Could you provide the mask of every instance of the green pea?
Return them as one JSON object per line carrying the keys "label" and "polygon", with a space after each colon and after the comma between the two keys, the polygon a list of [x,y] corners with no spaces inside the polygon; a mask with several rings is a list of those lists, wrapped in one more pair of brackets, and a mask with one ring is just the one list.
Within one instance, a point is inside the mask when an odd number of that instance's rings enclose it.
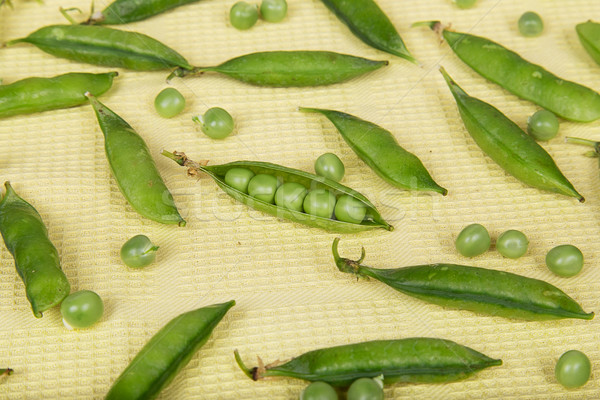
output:
{"label": "green pea", "polygon": [[239,30],[246,30],[254,26],[258,19],[258,8],[254,5],[248,3],[244,1],[239,1],[233,5],[230,11],[230,22],[233,26]]}
{"label": "green pea", "polygon": [[359,378],[351,384],[348,390],[347,395],[347,400],[384,400],[384,394],[382,384],[374,379],[370,378]]}
{"label": "green pea", "polygon": [[535,139],[539,141],[544,141],[552,139],[558,134],[559,126],[559,121],[555,114],[542,108],[528,118],[527,125],[527,132]]}
{"label": "green pea", "polygon": [[272,175],[264,174],[257,174],[249,181],[248,188],[248,193],[250,196],[263,201],[267,203],[273,204],[276,191],[279,185],[279,183],[276,177]]}
{"label": "green pea", "polygon": [[344,165],[337,155],[330,153],[325,153],[318,157],[315,163],[315,171],[317,175],[322,176],[337,182],[341,181],[345,173],[345,169]]}
{"label": "green pea", "polygon": [[499,253],[505,257],[509,258],[514,259],[518,258],[524,255],[527,251],[529,242],[526,236],[521,232],[517,230],[509,230],[502,233],[498,238],[496,242],[496,247]]}
{"label": "green pea", "polygon": [[366,213],[366,209],[365,205],[356,199],[350,196],[346,195],[341,195],[337,200],[334,211],[336,219],[344,222],[355,223],[361,223],[365,217]]}
{"label": "green pea", "polygon": [[309,192],[306,196],[303,203],[304,211],[309,214],[325,218],[331,218],[335,209],[336,199],[334,195],[329,190],[323,189],[317,189]]}
{"label": "green pea", "polygon": [[177,115],[182,112],[185,107],[185,99],[181,93],[177,90],[173,88],[166,88],[159,93],[156,97],[154,103],[155,108],[157,112],[161,117],[166,118],[171,118]]}
{"label": "green pea", "polygon": [[76,292],[72,293],[63,300],[60,309],[64,323],[70,328],[86,328],[96,323],[103,315],[104,308],[102,300],[98,294],[92,291],[86,290]]}
{"label": "green pea", "polygon": [[546,265],[554,274],[564,277],[571,277],[577,274],[582,270],[584,259],[582,252],[576,247],[572,245],[559,245],[549,251],[546,256]]}
{"label": "green pea", "polygon": [[200,124],[203,132],[209,137],[213,139],[223,139],[230,135],[234,128],[234,122],[232,116],[225,110],[219,107],[213,107],[206,111],[203,116],[196,116],[192,118],[193,121]]}
{"label": "green pea", "polygon": [[471,224],[463,229],[459,234],[455,242],[456,248],[460,254],[466,257],[473,257],[482,254],[488,250],[491,244],[491,238],[486,228],[479,224]]}
{"label": "green pea", "polygon": [[305,197],[307,193],[307,189],[301,184],[293,182],[287,182],[280,186],[277,190],[275,196],[275,203],[277,206],[301,212],[303,211],[303,202]]}
{"label": "green pea", "polygon": [[577,388],[583,386],[589,380],[591,373],[591,364],[589,358],[583,353],[577,350],[570,350],[561,355],[555,367],[555,375],[558,382],[566,388]]}
{"label": "green pea", "polygon": [[286,0],[262,0],[260,8],[260,13],[262,17],[265,21],[272,22],[279,22],[284,19],[287,13],[287,4]]}
{"label": "green pea", "polygon": [[142,268],[151,264],[156,259],[156,252],[160,247],[154,245],[146,235],[136,235],[130,239],[121,247],[120,256],[125,265],[131,268]]}
{"label": "green pea", "polygon": [[524,36],[528,37],[532,37],[539,36],[543,32],[544,26],[543,22],[541,18],[536,12],[528,11],[521,15],[518,21],[518,28],[520,33]]}
{"label": "green pea", "polygon": [[459,8],[464,9],[472,8],[475,4],[477,0],[455,0],[455,3]]}
{"label": "green pea", "polygon": [[246,168],[235,167],[228,170],[225,175],[224,180],[226,184],[232,187],[237,190],[246,194],[248,193],[248,187],[250,180],[256,175],[252,171]]}
{"label": "green pea", "polygon": [[327,383],[320,381],[316,381],[318,382],[313,382],[304,389],[300,396],[300,400],[337,400],[338,398],[337,393],[333,387]]}

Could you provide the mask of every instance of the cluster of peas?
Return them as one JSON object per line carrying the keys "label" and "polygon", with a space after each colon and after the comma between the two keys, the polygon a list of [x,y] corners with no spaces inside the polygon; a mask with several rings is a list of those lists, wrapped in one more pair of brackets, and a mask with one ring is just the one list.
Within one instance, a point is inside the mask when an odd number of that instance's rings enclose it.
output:
{"label": "cluster of peas", "polygon": [[[383,383],[380,378],[359,378],[349,386],[346,397],[347,400],[384,400]],[[327,383],[318,381],[312,383],[305,388],[300,397],[300,400],[338,400],[338,395],[335,389]]]}
{"label": "cluster of peas", "polygon": [[[231,25],[240,30],[245,30],[250,28],[255,25],[259,17],[259,10],[257,6],[240,0],[231,7],[229,16]],[[284,19],[287,13],[287,4],[286,0],[262,0],[260,7],[260,15],[266,22],[278,22]]]}

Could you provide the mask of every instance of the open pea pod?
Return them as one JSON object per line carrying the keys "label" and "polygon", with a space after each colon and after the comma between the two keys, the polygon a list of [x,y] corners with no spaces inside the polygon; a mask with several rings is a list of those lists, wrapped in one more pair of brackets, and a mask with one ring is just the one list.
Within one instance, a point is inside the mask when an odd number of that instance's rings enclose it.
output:
{"label": "open pea pod", "polygon": [[[390,231],[394,228],[382,218],[373,204],[363,195],[343,185],[323,177],[299,170],[285,167],[280,165],[265,162],[251,161],[239,161],[220,165],[206,166],[201,165],[189,159],[183,153],[163,151],[163,155],[188,168],[188,172],[193,175],[200,173],[207,173],[223,191],[236,200],[252,208],[274,216],[310,226],[342,233],[351,233],[380,228]],[[337,197],[344,195],[348,195],[362,203],[366,209],[365,218],[359,223],[351,223],[317,216],[277,206],[258,199],[234,188],[226,183],[224,177],[228,170],[236,167],[250,169],[255,175],[266,174],[274,176],[281,182],[295,182],[311,189],[327,189]]]}

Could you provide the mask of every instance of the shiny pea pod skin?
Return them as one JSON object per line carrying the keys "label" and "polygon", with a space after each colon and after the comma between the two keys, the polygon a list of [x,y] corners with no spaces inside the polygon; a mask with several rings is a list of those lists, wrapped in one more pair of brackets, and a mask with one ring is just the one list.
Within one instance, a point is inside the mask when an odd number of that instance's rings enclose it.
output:
{"label": "shiny pea pod skin", "polygon": [[171,194],[163,181],[146,144],[142,137],[125,121],[106,106],[90,95],[89,100],[93,107],[105,139],[105,152],[112,173],[122,193],[131,206],[141,215],[154,221],[165,224],[177,224],[184,227],[186,222],[180,215],[175,205]]}
{"label": "shiny pea pod skin", "polygon": [[378,280],[400,292],[427,302],[443,306],[513,319],[530,320],[546,320],[572,318],[589,320],[594,317],[594,312],[586,313],[577,302],[559,289],[547,282],[506,272],[469,266],[450,264],[434,264],[413,266],[391,269],[381,269],[360,265],[365,255],[364,248],[361,258],[356,261],[340,257],[337,249],[339,238],[333,241],[332,251],[337,268],[342,272],[349,273],[362,277],[368,277]]}
{"label": "shiny pea pod skin", "polygon": [[579,194],[559,169],[550,155],[529,135],[492,105],[470,96],[459,87],[445,71],[442,67],[440,71],[444,77],[456,101],[461,117],[468,132],[482,150],[507,172],[522,182],[530,186],[576,198],[581,202],[585,201],[583,196]]}
{"label": "shiny pea pod skin", "polygon": [[189,71],[192,67],[183,56],[155,39],[141,33],[124,31],[102,26],[84,25],[50,25],[39,29],[26,37],[9,41],[8,45],[19,43],[29,43],[54,56],[80,62],[97,65],[122,68],[139,71],[148,71],[181,68]]}
{"label": "shiny pea pod skin", "polygon": [[[163,155],[188,168],[188,174],[195,175],[202,173],[209,175],[222,190],[236,200],[252,208],[280,218],[306,225],[340,233],[353,233],[378,228],[385,229],[390,231],[394,229],[382,218],[373,204],[363,195],[347,187],[329,179],[306,172],[271,163],[254,161],[240,161],[219,165],[203,166],[190,160],[183,153],[163,151]],[[337,197],[346,194],[359,201],[366,207],[366,215],[361,223],[352,223],[316,216],[271,204],[252,197],[228,185],[224,179],[226,172],[233,168],[244,168],[252,171],[255,175],[264,174],[275,176],[282,183],[293,182],[301,184],[309,190],[323,189],[331,191]]]}
{"label": "shiny pea pod skin", "polygon": [[[243,82],[253,85],[271,87],[303,87],[328,85],[342,82],[388,65],[388,61],[376,61],[339,53],[324,51],[273,51],[246,54],[242,56],[234,58],[214,67],[198,67],[189,73],[196,74],[211,71],[221,73]],[[184,76],[188,72],[180,70],[174,72],[171,76]]]}
{"label": "shiny pea pod skin", "polygon": [[228,302],[199,308],[182,314],[174,318],[153,336],[138,353],[113,384],[106,396],[105,400],[150,400],[156,398],[159,394],[189,362],[194,355],[208,340],[213,330],[223,318],[229,309],[235,305],[234,300]]}
{"label": "shiny pea pod skin", "polygon": [[447,190],[436,183],[418,157],[401,147],[391,133],[380,126],[345,113],[333,110],[300,107],[300,111],[320,113],[329,119],[335,126],[345,141],[356,154],[362,160],[385,181],[394,186],[403,189],[425,191],[433,191],[443,195],[447,195]]}
{"label": "shiny pea pod skin", "polygon": [[97,15],[93,15],[87,23],[99,25],[112,25],[125,24],[146,19],[174,8],[199,1],[200,0],[115,0]]}
{"label": "shiny pea pod skin", "polygon": [[589,55],[593,58],[596,63],[600,64],[600,24],[592,21],[587,21],[587,22],[576,25],[576,31],[580,41],[582,45]]}
{"label": "shiny pea pod skin", "polygon": [[455,32],[444,29],[443,36],[456,55],[471,68],[488,80],[499,85],[510,92],[521,98],[532,102],[565,119],[580,122],[591,122],[600,118],[600,94],[591,89],[576,83],[559,78],[539,65],[534,64],[524,59],[516,53],[488,39],[470,34]]}
{"label": "shiny pea pod skin", "polygon": [[288,377],[311,381],[322,381],[335,386],[346,387],[358,378],[383,376],[384,383],[430,383],[449,382],[464,379],[485,368],[502,365],[502,360],[491,358],[468,347],[444,339],[416,337],[396,340],[376,340],[310,351],[285,362],[277,362],[262,368],[257,367],[250,369],[244,365],[236,350],[235,354],[238,365],[246,375],[255,380],[271,377]]}
{"label": "shiny pea pod skin", "polygon": [[5,182],[6,192],[0,203],[0,232],[7,248],[14,258],[17,271],[24,284],[27,297],[31,305],[34,316],[40,318],[43,312],[59,304],[70,292],[70,285],[60,266],[59,256],[55,247],[48,238],[47,229],[43,222],[41,217],[34,207],[19,196],[8,182]]}
{"label": "shiny pea pod skin", "polygon": [[417,63],[416,59],[411,55],[402,39],[388,17],[373,0],[321,0],[351,31],[356,36],[365,43],[372,47],[405,59],[414,63]]}
{"label": "shiny pea pod skin", "polygon": [[49,78],[34,77],[28,78],[6,85],[0,85],[0,118],[16,115],[33,113],[56,109],[68,108],[87,103],[87,98],[84,94],[87,90],[96,96],[102,95],[111,88],[114,79],[118,74],[113,72],[95,74],[89,73],[69,73]]}

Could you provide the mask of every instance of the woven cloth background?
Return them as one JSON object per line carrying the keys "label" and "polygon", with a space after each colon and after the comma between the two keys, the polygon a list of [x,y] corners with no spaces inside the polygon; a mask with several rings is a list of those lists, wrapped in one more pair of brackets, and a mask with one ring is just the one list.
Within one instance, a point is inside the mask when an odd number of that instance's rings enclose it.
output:
{"label": "woven cloth background", "polygon": [[[252,87],[213,73],[171,82],[188,99],[185,112],[169,121],[156,116],[152,100],[165,85],[166,72],[121,71],[112,89],[100,99],[129,122],[146,140],[187,224],[185,228],[166,226],[141,218],[125,201],[112,178],[104,154],[102,136],[90,106],[0,119],[0,180],[10,180],[16,191],[36,207],[47,225],[73,290],[92,289],[104,298],[106,311],[102,321],[89,330],[66,331],[57,308],[46,312],[41,320],[33,317],[9,252],[0,245],[0,366],[11,366],[16,373],[0,383],[0,399],[100,399],[141,347],[165,323],[182,312],[205,305],[235,299],[237,303],[196,356],[161,395],[161,399],[296,399],[306,383],[286,379],[252,382],[234,364],[233,350],[237,348],[250,366],[259,354],[266,362],[292,357],[313,349],[367,340],[427,336],[453,340],[504,361],[503,366],[488,369],[465,381],[447,384],[392,385],[386,388],[387,399],[591,399],[600,397],[600,320],[578,321],[522,322],[445,309],[404,296],[377,282],[359,281],[336,271],[330,249],[334,234],[265,216],[231,200],[208,178],[188,179],[183,169],[158,154],[163,149],[185,151],[192,159],[208,159],[214,164],[246,159],[268,161],[309,171],[320,153],[335,152],[348,169],[343,183],[367,195],[396,228],[395,232],[375,231],[341,237],[341,254],[354,259],[365,245],[368,265],[388,268],[435,262],[453,262],[509,271],[551,282],[573,296],[588,311],[600,311],[600,247],[600,181],[597,161],[583,156],[585,148],[564,144],[565,135],[600,139],[600,122],[588,124],[562,123],[559,137],[543,144],[569,179],[587,199],[585,203],[525,186],[507,174],[480,151],[462,125],[453,99],[437,69],[441,63],[468,93],[490,102],[523,127],[536,107],[489,83],[465,66],[426,28],[409,29],[411,22],[435,19],[453,23],[454,28],[492,38],[561,76],[600,90],[600,69],[580,46],[573,26],[590,18],[600,19],[599,1],[479,0],[475,8],[461,11],[448,0],[404,1],[378,0],[423,67],[369,48],[352,35],[318,0],[289,0],[288,17],[278,24],[260,22],[249,31],[238,31],[228,23],[228,11],[234,1],[204,0],[122,28],[147,33],[182,53],[194,65],[212,65],[245,53],[268,50],[320,49],[390,60],[390,66],[343,84],[320,88],[276,89]],[[356,157],[329,122],[317,115],[297,112],[298,105],[341,109],[393,131],[401,145],[419,156],[439,184],[449,189],[448,197],[402,191],[385,184]],[[44,25],[65,22],[58,7],[89,9],[88,0],[14,0],[14,9],[0,8],[0,42],[24,36]],[[503,259],[494,249],[472,260],[461,258],[452,245],[460,228],[475,221],[486,226],[494,238],[507,229],[521,229],[531,241],[529,253],[519,260]],[[52,76],[71,71],[99,72],[108,70],[52,57],[29,45],[0,49],[0,75],[6,84],[30,76]],[[593,360],[593,378],[583,388],[568,391],[556,383],[553,370],[557,358],[568,349],[580,349]],[[578,246],[587,257],[583,272],[570,280],[554,276],[544,265],[545,254],[553,246],[568,243]],[[237,123],[235,134],[222,141],[212,141],[195,128],[190,118],[215,105],[231,111]],[[119,246],[135,234],[147,234],[160,248],[156,262],[144,270],[130,270],[119,261]],[[529,9],[540,12],[547,26],[541,38],[524,38],[517,32],[517,18]],[[103,9],[107,0],[98,0],[95,8]]]}

